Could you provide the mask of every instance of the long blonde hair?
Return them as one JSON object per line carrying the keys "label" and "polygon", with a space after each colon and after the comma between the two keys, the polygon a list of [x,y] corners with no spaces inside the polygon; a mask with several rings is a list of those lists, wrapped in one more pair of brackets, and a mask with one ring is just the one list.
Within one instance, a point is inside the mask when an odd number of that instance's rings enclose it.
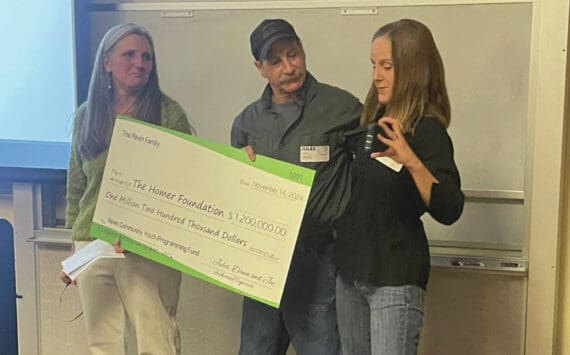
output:
{"label": "long blonde hair", "polygon": [[391,101],[385,105],[378,103],[378,93],[373,81],[366,98],[360,122],[363,126],[374,120],[378,111],[382,110],[387,115],[399,119],[401,128],[404,133],[412,132],[420,118],[425,115],[431,115],[441,122],[445,127],[449,126],[451,118],[451,110],[445,82],[444,66],[430,30],[423,24],[417,21],[409,19],[404,19],[384,25],[376,31],[371,42],[380,37],[385,37],[391,41],[392,51],[392,58],[394,65],[394,79]]}

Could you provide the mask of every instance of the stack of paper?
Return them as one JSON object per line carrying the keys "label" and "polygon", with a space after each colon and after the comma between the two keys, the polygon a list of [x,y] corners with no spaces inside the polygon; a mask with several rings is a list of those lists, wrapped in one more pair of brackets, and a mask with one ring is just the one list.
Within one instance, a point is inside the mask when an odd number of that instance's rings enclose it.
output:
{"label": "stack of paper", "polygon": [[72,281],[86,268],[97,259],[102,257],[109,258],[125,258],[124,254],[115,252],[114,247],[106,242],[98,239],[96,239],[88,244],[66,259],[61,262],[63,269],[63,271]]}

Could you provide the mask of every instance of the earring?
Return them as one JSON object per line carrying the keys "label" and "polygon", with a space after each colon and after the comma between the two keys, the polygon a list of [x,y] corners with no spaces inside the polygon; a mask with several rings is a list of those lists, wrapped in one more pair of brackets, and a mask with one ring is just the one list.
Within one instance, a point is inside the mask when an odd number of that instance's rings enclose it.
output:
{"label": "earring", "polygon": [[112,90],[112,74],[113,73],[109,72],[108,83],[108,90]]}

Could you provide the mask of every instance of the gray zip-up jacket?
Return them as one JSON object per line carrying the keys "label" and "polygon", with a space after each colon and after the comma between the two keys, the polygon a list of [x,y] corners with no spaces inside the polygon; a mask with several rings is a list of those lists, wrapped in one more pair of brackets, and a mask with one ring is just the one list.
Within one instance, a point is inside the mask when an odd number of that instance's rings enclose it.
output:
{"label": "gray zip-up jacket", "polygon": [[[271,87],[267,85],[260,99],[250,104],[235,118],[231,133],[231,145],[240,148],[250,144],[256,153],[316,170],[316,174],[309,198],[299,238],[299,244],[305,249],[319,249],[332,240],[331,223],[340,216],[348,202],[350,194],[350,165],[355,150],[357,133],[361,131],[359,121],[362,106],[358,99],[346,91],[319,82],[308,72],[306,80],[294,101],[300,108],[300,115],[282,132],[276,132],[274,122],[278,114],[271,110]],[[312,162],[301,159],[301,150],[313,149],[310,147],[329,147],[328,161]]]}

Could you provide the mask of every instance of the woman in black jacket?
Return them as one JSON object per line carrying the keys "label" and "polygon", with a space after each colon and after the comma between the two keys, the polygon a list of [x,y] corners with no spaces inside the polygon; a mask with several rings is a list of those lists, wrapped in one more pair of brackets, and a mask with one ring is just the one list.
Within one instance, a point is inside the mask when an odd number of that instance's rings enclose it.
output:
{"label": "woman in black jacket", "polygon": [[416,354],[423,315],[423,299],[428,280],[430,264],[429,247],[420,217],[427,211],[437,221],[448,225],[455,222],[463,212],[464,196],[460,189],[460,178],[453,156],[452,142],[446,130],[450,122],[450,107],[445,81],[443,64],[430,30],[424,25],[414,20],[405,19],[384,25],[374,34],[371,49],[371,60],[373,68],[373,82],[367,97],[360,124],[369,127],[367,139],[363,139],[361,148],[353,163],[353,187],[351,200],[344,216],[338,223],[334,259],[338,269],[337,290],[337,306],[339,327],[344,355],[382,354]]}

